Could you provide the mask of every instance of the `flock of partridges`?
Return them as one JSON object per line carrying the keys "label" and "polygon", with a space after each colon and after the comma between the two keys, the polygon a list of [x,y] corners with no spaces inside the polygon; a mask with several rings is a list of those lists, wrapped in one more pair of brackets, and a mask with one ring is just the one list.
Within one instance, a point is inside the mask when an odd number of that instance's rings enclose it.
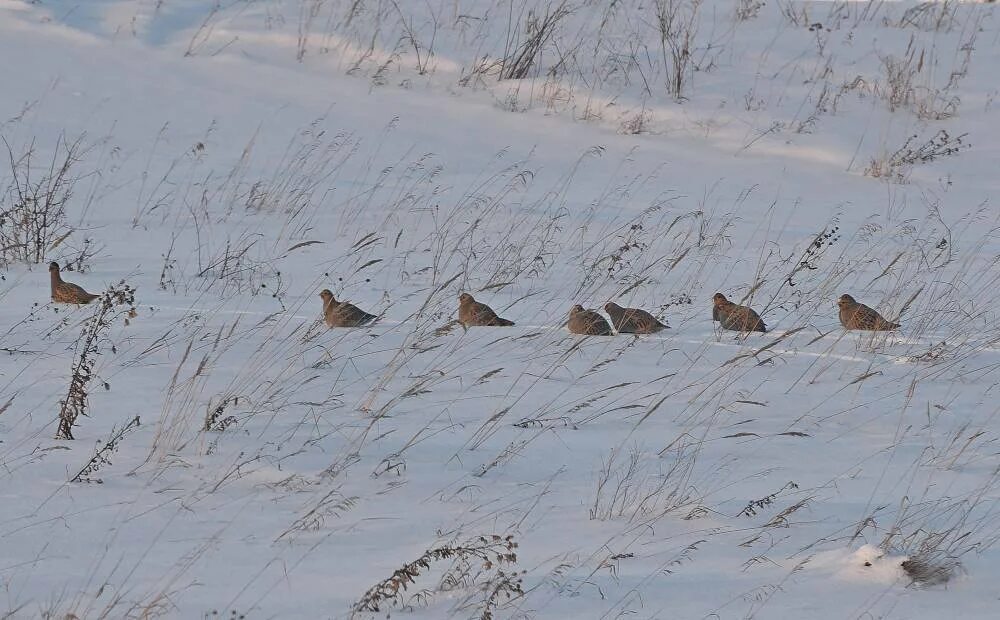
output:
{"label": "flock of partridges", "polygon": [[[583,335],[644,334],[655,333],[670,327],[646,311],[636,308],[626,308],[609,301],[604,308],[611,320],[611,325],[598,311],[575,305],[571,308],[566,326],[571,333]],[[721,293],[715,293],[712,317],[724,329],[741,332],[767,332],[766,324],[753,309],[731,302]],[[838,299],[840,323],[848,330],[884,331],[898,328],[900,324],[889,321],[872,308],[857,302],[851,295],[845,294]],[[358,327],[368,325],[379,318],[346,301],[337,301],[330,290],[324,289],[319,293],[323,303],[323,318],[329,327]],[[499,316],[487,305],[477,301],[468,292],[459,295],[458,322],[464,327],[498,327],[513,326],[514,322]],[[52,301],[59,303],[86,304],[100,297],[75,284],[62,280],[58,263],[53,262],[49,265]]]}

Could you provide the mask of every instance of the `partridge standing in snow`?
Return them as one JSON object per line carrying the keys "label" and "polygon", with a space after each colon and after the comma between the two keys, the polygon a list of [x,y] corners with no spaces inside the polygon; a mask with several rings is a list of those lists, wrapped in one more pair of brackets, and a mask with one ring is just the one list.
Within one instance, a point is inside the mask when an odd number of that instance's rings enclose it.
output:
{"label": "partridge standing in snow", "polygon": [[367,313],[350,303],[337,301],[330,290],[325,289],[319,294],[323,301],[323,312],[325,323],[330,327],[354,327],[367,325],[375,320],[378,316]]}
{"label": "partridge standing in snow", "polygon": [[662,323],[648,312],[637,308],[624,308],[610,301],[603,307],[610,317],[615,329],[620,333],[650,334],[669,327]]}
{"label": "partridge standing in snow", "polygon": [[766,325],[757,313],[749,307],[738,305],[730,301],[721,293],[716,293],[713,298],[714,303],[713,312],[713,320],[719,321],[723,329],[745,332],[755,331],[760,332],[767,332]]}
{"label": "partridge standing in snow", "polygon": [[60,303],[87,304],[100,296],[98,295],[89,293],[79,286],[62,280],[58,263],[52,261],[49,266],[51,286],[51,297],[54,302]]}
{"label": "partridge standing in snow", "polygon": [[580,305],[574,305],[569,312],[569,318],[567,326],[571,333],[585,335],[612,335],[611,327],[603,316],[592,310],[586,310]]}
{"label": "partridge standing in snow", "polygon": [[860,330],[881,331],[892,330],[901,326],[897,323],[888,321],[873,309],[856,301],[851,295],[843,294],[838,301],[840,323],[848,330]]}
{"label": "partridge standing in snow", "polygon": [[476,301],[469,293],[462,293],[459,297],[458,321],[466,328],[477,326],[513,326],[514,322],[500,317],[487,305]]}

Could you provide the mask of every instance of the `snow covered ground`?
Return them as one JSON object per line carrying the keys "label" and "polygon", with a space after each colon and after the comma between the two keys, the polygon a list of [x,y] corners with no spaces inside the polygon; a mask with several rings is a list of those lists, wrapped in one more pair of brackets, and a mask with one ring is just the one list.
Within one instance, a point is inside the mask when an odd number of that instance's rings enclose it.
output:
{"label": "snow covered ground", "polygon": [[[1000,17],[993,3],[795,2],[655,0],[0,0],[0,223],[0,617],[19,618],[481,618],[1000,618],[1000,448],[998,443],[1000,192]],[[610,301],[647,308],[672,326],[658,335],[578,338],[562,327],[573,303],[598,308]],[[47,262],[92,292],[135,287],[135,305],[72,307],[50,303]],[[835,302],[847,292],[903,324],[899,332],[873,335],[841,330]],[[759,311],[772,331],[743,337],[711,322],[711,296],[718,291]],[[319,322],[323,287],[382,317],[373,327],[329,330]],[[457,296],[466,290],[518,324],[506,329],[456,328]],[[29,210],[51,214],[22,247],[9,241]],[[84,403],[70,439],[56,439],[63,403]]]}

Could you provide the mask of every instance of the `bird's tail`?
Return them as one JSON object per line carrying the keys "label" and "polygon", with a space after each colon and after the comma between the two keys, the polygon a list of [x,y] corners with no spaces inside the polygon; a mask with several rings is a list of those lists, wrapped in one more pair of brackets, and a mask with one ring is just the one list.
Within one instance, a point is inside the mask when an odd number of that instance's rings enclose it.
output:
{"label": "bird's tail", "polygon": [[514,326],[515,324],[514,322],[503,318],[498,317],[496,321],[496,326]]}

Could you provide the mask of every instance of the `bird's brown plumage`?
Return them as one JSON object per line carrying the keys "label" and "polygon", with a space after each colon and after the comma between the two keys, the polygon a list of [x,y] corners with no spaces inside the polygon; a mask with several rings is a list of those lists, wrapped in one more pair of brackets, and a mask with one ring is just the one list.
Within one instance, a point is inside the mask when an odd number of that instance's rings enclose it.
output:
{"label": "bird's brown plumage", "polygon": [[458,321],[466,328],[476,326],[514,326],[512,321],[499,317],[490,307],[485,304],[478,302],[468,293],[462,293],[459,297]]}
{"label": "bird's brown plumage", "polygon": [[838,300],[840,323],[848,330],[888,331],[898,328],[901,324],[891,322],[887,320],[875,310],[863,304],[859,303],[850,295],[844,294]]}
{"label": "bird's brown plumage", "polygon": [[612,331],[610,326],[603,316],[592,310],[588,310],[579,305],[574,305],[569,312],[569,319],[567,323],[567,327],[571,333],[583,335],[612,335]]}
{"label": "bird's brown plumage", "polygon": [[52,261],[49,266],[51,289],[51,297],[54,302],[60,303],[87,304],[101,296],[89,293],[81,287],[75,284],[62,280],[58,263]]}
{"label": "bird's brown plumage", "polygon": [[757,313],[749,307],[738,305],[730,301],[721,293],[716,293],[713,297],[713,320],[719,321],[722,328],[728,330],[746,332],[754,331],[761,332],[767,332],[766,325]]}
{"label": "bird's brown plumage", "polygon": [[375,320],[377,316],[366,312],[348,302],[337,301],[330,290],[325,289],[319,294],[323,301],[323,312],[325,323],[330,327],[354,327],[367,325]]}
{"label": "bird's brown plumage", "polygon": [[610,317],[615,329],[620,333],[649,334],[668,328],[666,324],[661,322],[648,312],[642,309],[622,307],[610,301],[603,307]]}

